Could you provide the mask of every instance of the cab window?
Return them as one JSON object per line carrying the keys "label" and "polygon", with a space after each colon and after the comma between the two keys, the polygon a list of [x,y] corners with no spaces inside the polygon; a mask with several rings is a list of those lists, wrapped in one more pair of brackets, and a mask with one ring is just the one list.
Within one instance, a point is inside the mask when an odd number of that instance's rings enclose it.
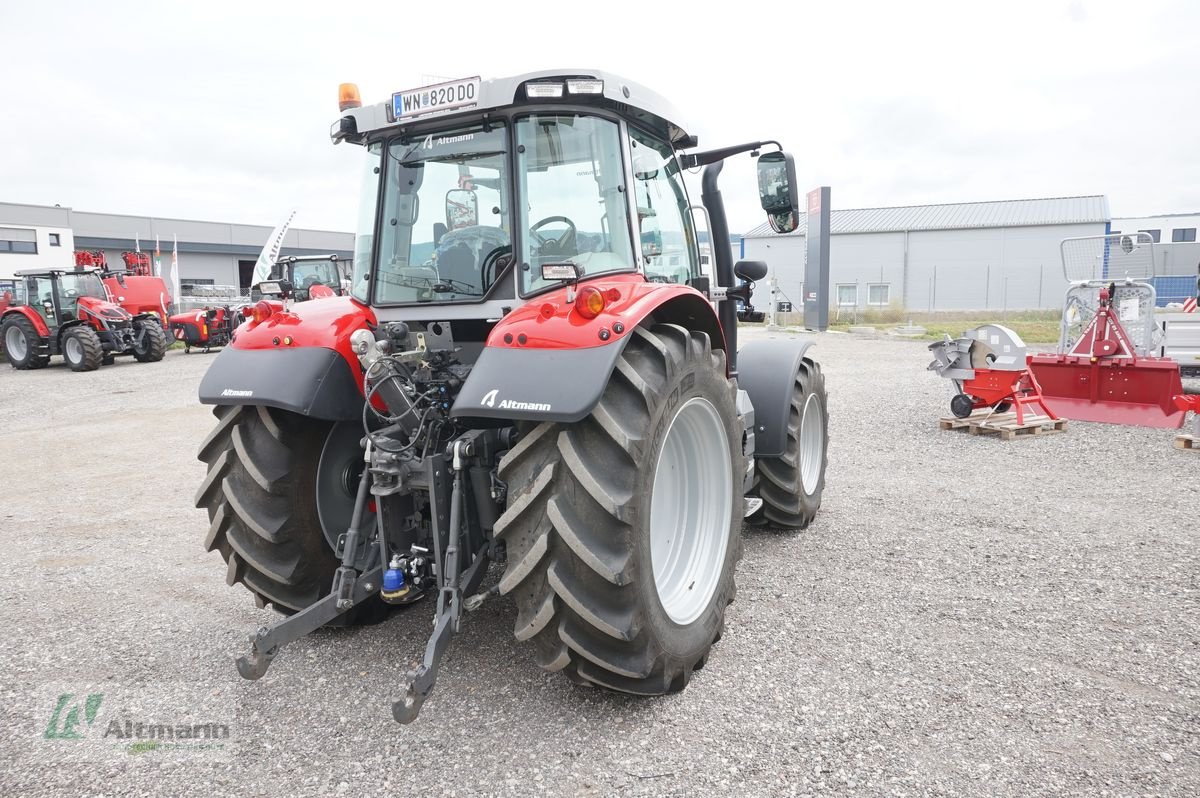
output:
{"label": "cab window", "polygon": [[630,128],[630,145],[634,176],[633,197],[636,203],[644,271],[650,281],[687,284],[693,276],[699,276],[697,245],[686,193],[679,174],[679,165],[670,146],[638,130]]}

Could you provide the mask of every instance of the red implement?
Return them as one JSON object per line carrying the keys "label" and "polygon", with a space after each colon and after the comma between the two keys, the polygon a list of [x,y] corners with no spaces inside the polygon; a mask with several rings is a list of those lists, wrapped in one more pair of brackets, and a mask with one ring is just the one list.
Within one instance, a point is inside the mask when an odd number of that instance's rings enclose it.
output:
{"label": "red implement", "polygon": [[1076,420],[1177,429],[1183,425],[1186,413],[1176,405],[1174,398],[1183,393],[1178,363],[1171,359],[1139,356],[1124,329],[1112,311],[1109,292],[1102,289],[1098,311],[1068,354],[1030,354],[1027,364],[1041,386],[1044,402],[1059,416]]}

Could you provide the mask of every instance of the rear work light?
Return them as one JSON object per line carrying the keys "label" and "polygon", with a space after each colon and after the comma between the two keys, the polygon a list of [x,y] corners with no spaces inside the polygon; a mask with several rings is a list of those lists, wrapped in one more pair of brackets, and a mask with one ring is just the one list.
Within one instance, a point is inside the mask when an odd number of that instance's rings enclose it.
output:
{"label": "rear work light", "polygon": [[544,98],[559,98],[563,97],[564,87],[562,83],[554,82],[543,82],[539,83],[525,83],[526,96],[531,99]]}
{"label": "rear work light", "polygon": [[252,319],[255,324],[261,323],[270,317],[274,312],[274,307],[269,303],[264,300],[259,302],[253,306],[252,313]]}
{"label": "rear work light", "polygon": [[571,94],[602,94],[604,90],[604,84],[603,80],[593,79],[568,79],[566,82],[567,91]]}
{"label": "rear work light", "polygon": [[574,304],[576,311],[585,318],[592,319],[599,315],[604,309],[607,303],[604,294],[593,286],[585,286],[577,293]]}

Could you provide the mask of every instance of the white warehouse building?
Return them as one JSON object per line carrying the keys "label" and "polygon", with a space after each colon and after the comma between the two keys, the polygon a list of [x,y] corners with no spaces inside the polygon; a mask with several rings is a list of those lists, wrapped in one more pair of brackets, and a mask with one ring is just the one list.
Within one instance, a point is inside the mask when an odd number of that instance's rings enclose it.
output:
{"label": "white warehouse building", "polygon": [[[829,306],[837,310],[896,307],[913,311],[1060,308],[1066,286],[1060,259],[1060,243],[1063,238],[1104,235],[1109,229],[1109,203],[1104,195],[1083,196],[831,211]],[[797,311],[802,305],[806,242],[804,226],[792,234],[774,234],[766,223],[743,235],[741,257],[767,262],[782,301],[790,301]],[[757,283],[754,304],[765,311],[769,304],[768,280]]]}

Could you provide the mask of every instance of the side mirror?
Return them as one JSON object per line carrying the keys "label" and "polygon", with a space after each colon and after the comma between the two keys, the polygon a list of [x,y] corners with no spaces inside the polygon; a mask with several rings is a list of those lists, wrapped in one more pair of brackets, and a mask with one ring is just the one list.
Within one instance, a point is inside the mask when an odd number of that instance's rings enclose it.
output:
{"label": "side mirror", "polygon": [[756,282],[763,279],[768,274],[768,265],[762,261],[753,261],[743,260],[737,262],[734,267],[734,275],[748,282]]}
{"label": "side mirror", "polygon": [[446,222],[446,227],[451,230],[477,225],[479,216],[478,211],[478,201],[476,191],[468,189],[452,189],[447,191],[445,200]]}
{"label": "side mirror", "polygon": [[760,155],[757,166],[760,201],[773,230],[778,233],[789,233],[798,228],[800,218],[794,159],[790,154],[782,152],[771,152]]}

